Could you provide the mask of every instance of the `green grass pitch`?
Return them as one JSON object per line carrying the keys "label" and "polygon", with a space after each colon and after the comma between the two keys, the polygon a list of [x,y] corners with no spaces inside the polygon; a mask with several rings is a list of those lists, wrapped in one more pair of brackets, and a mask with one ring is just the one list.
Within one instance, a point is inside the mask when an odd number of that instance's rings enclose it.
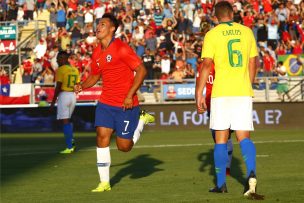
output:
{"label": "green grass pitch", "polygon": [[[211,194],[207,190],[214,185],[213,154],[213,144],[209,131],[146,131],[134,149],[128,153],[119,152],[112,141],[111,150],[112,163],[111,168],[111,177],[112,191],[101,193],[91,193],[90,190],[96,187],[99,179],[96,166],[95,133],[75,133],[77,148],[77,152],[70,155],[62,155],[57,153],[64,148],[64,140],[61,133],[21,134],[1,134],[1,187],[0,202],[4,203],[63,202],[134,202],[138,203],[153,202],[251,202],[242,197],[245,170],[245,166],[241,156],[239,147],[234,137],[234,150],[232,163],[231,176],[227,178],[228,194]],[[304,129],[280,131],[270,130],[256,130],[252,135],[252,139],[256,143],[257,157],[258,193],[264,194],[266,198],[265,202],[303,202],[304,196]]]}

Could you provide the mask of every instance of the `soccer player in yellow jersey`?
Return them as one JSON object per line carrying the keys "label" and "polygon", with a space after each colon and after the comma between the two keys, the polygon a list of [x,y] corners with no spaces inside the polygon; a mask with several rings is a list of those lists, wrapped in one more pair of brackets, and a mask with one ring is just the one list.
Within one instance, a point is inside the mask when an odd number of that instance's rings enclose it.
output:
{"label": "soccer player in yellow jersey", "polygon": [[214,160],[217,180],[217,184],[214,188],[210,189],[210,192],[222,193],[227,192],[226,181],[226,164],[228,159],[227,148],[227,142],[229,134],[229,129],[234,130],[241,147],[242,154],[246,164],[247,172],[247,181],[245,185],[244,195],[254,199],[263,199],[264,197],[256,194],[256,150],[254,145],[250,138],[250,133],[253,129],[252,112],[252,101],[253,91],[251,85],[254,79],[256,71],[256,58],[258,54],[255,40],[252,31],[248,28],[240,24],[232,22],[233,18],[233,9],[231,4],[225,0],[215,5],[215,14],[220,24],[207,33],[204,40],[202,55],[203,62],[201,71],[200,73],[201,77],[196,87],[196,103],[198,113],[203,113],[207,108],[205,99],[202,95],[213,62],[215,66],[215,78],[211,98],[211,107],[210,128],[215,130],[216,142],[214,150]]}
{"label": "soccer player in yellow jersey", "polygon": [[68,53],[64,51],[60,51],[57,56],[57,62],[59,67],[56,73],[56,86],[54,96],[51,104],[51,108],[53,108],[58,96],[57,109],[57,119],[62,120],[63,124],[63,131],[65,139],[66,145],[66,149],[60,152],[60,153],[64,154],[68,154],[73,153],[75,149],[73,137],[73,127],[70,121],[71,116],[74,110],[76,102],[76,96],[74,92],[74,85],[80,81],[80,78],[78,69],[70,65],[68,61],[69,57]]}

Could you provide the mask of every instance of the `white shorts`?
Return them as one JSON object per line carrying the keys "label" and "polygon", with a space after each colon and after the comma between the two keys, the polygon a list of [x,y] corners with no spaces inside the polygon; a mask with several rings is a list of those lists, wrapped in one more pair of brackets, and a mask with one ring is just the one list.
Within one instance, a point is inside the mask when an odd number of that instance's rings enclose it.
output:
{"label": "white shorts", "polygon": [[60,92],[59,97],[58,95],[57,108],[57,118],[58,120],[63,119],[67,119],[71,118],[71,116],[74,110],[76,103],[76,96],[74,92]]}
{"label": "white shorts", "polygon": [[211,98],[211,108],[210,125],[210,129],[217,130],[224,130],[226,129],[237,130],[254,131],[253,125],[252,104],[252,97],[242,96],[237,96],[235,97],[223,97]]}

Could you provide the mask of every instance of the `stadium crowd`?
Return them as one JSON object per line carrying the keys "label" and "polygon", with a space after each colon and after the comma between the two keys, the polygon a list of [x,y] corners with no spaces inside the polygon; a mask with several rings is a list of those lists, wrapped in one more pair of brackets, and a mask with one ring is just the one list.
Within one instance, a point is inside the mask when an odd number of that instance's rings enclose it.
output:
{"label": "stadium crowd", "polygon": [[[96,26],[103,14],[109,12],[114,13],[121,22],[115,36],[130,44],[142,59],[144,64],[148,71],[146,79],[172,79],[177,82],[181,82],[186,78],[194,78],[197,67],[201,62],[200,57],[205,33],[217,24],[213,12],[213,7],[217,0],[136,0],[132,1],[124,0],[114,0],[108,1],[100,0],[1,0],[0,21],[14,21],[33,20],[45,10],[49,12],[49,26],[47,30],[47,35],[42,37],[39,42],[29,55],[23,58],[21,70],[23,83],[52,84],[54,80],[54,75],[58,67],[56,56],[61,49],[71,53],[70,63],[79,69],[81,76],[81,80],[85,80],[90,72],[91,55],[94,48],[97,44],[95,33]],[[276,76],[276,71],[278,55],[293,54],[303,54],[304,36],[304,2],[300,0],[232,0],[234,12],[234,21],[252,28],[259,48],[260,60],[260,67],[257,76]],[[1,71],[1,80],[8,75]]]}

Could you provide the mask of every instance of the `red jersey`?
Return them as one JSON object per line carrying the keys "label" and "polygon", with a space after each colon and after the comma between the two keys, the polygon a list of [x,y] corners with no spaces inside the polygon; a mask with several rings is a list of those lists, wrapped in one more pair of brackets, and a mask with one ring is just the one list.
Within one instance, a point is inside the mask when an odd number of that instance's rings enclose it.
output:
{"label": "red jersey", "polygon": [[266,13],[270,13],[272,11],[272,7],[271,2],[270,0],[263,0],[262,3],[262,4],[264,8],[264,12]]}
{"label": "red jersey", "polygon": [[[206,85],[206,94],[205,98],[207,107],[207,111],[210,111],[211,95],[213,86],[213,82],[215,77],[215,73],[214,64],[213,64],[209,73],[208,79]],[[200,74],[201,66],[200,64],[198,67],[198,71],[196,77],[196,79],[197,81],[200,77],[199,72]]]}
{"label": "red jersey", "polygon": [[264,69],[267,71],[271,71],[273,69],[274,63],[275,62],[273,58],[270,56],[265,56],[267,55],[263,56]]}
{"label": "red jersey", "polygon": [[[102,93],[100,97],[99,101],[105,104],[113,106],[122,107],[124,101],[130,89],[133,84],[134,78],[134,72],[137,67],[142,63],[140,59],[136,54],[127,44],[123,42],[119,39],[114,39],[106,50],[102,50],[100,45],[95,48],[92,55],[92,63],[91,67],[92,69],[91,74],[96,75],[101,75],[102,83]],[[133,105],[138,107],[139,103],[136,94],[133,94]]]}

